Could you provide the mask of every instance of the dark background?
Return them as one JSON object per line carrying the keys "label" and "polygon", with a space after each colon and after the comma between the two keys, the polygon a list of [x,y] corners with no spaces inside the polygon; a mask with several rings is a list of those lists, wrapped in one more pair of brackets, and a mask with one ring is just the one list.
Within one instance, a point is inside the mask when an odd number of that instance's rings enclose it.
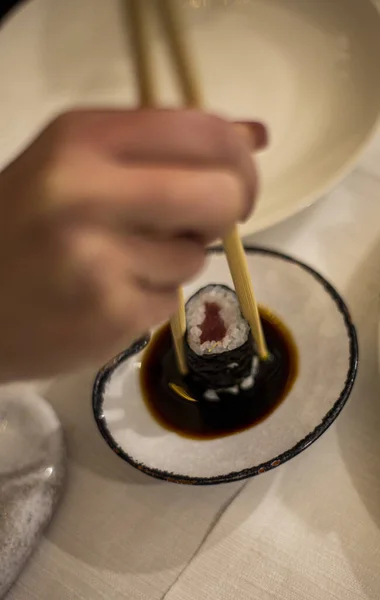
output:
{"label": "dark background", "polygon": [[14,7],[17,5],[21,4],[22,0],[0,0],[0,20]]}

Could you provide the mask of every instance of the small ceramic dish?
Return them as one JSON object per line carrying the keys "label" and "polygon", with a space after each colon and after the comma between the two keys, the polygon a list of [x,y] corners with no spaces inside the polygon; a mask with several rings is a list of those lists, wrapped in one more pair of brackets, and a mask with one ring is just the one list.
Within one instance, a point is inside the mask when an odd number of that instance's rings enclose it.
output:
{"label": "small ceramic dish", "polygon": [[[247,247],[246,251],[251,275],[260,304],[270,310],[287,326],[293,337],[299,355],[298,374],[289,392],[277,408],[263,420],[244,430],[212,439],[195,439],[169,429],[156,420],[143,398],[140,377],[141,361],[150,338],[143,339],[111,361],[98,373],[93,390],[93,411],[100,431],[108,445],[123,459],[140,470],[157,478],[179,483],[203,485],[228,482],[251,477],[277,467],[303,451],[322,435],[338,416],[350,395],[356,375],[358,363],[358,349],[356,333],[346,305],[335,289],[317,272],[301,262],[283,254],[263,249]],[[210,282],[223,284],[233,287],[224,254],[219,250],[211,250],[206,271],[194,282],[185,288],[186,298]]]}

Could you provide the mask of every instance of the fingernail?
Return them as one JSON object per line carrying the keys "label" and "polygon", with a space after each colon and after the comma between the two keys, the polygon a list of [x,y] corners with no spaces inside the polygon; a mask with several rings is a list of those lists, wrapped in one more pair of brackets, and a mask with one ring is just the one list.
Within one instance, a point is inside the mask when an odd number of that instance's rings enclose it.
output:
{"label": "fingernail", "polygon": [[256,121],[240,121],[236,124],[246,127],[244,128],[250,132],[251,143],[254,150],[263,150],[268,146],[269,142],[269,136],[267,127],[263,123]]}

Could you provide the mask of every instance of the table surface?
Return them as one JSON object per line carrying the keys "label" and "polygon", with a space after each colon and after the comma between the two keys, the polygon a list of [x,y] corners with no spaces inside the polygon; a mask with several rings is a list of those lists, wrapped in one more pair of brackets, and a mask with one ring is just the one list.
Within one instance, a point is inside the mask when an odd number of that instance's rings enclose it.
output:
{"label": "table surface", "polygon": [[45,393],[57,411],[67,434],[69,461],[69,478],[66,494],[53,524],[19,580],[8,596],[8,600],[54,599],[109,600],[199,599],[318,600],[327,599],[377,600],[380,596],[380,464],[376,461],[380,453],[380,404],[378,374],[378,321],[380,266],[380,137],[377,137],[356,170],[337,188],[312,208],[295,218],[254,238],[254,242],[289,252],[314,266],[337,286],[348,302],[358,329],[361,357],[358,379],[351,399],[336,423],[320,440],[304,453],[279,469],[243,483],[209,488],[183,487],[155,481],[135,471],[113,455],[98,434],[90,409],[90,394],[94,373],[87,372],[51,383]]}
{"label": "table surface", "polygon": [[69,459],[69,476],[66,493],[56,517],[39,547],[8,596],[8,600],[104,600],[216,600],[323,600],[327,598],[351,600],[378,600],[380,593],[380,465],[376,461],[380,453],[380,405],[378,367],[378,335],[380,272],[380,139],[378,135],[356,169],[346,180],[311,209],[276,227],[253,238],[255,243],[286,251],[314,266],[334,284],[347,301],[358,329],[361,358],[357,383],[348,404],[337,421],[319,441],[298,457],[280,468],[247,482],[207,488],[183,487],[154,481],[135,471],[117,458],[101,440],[91,414],[90,396],[94,373],[89,371],[50,383],[44,394],[55,408],[66,431]]}

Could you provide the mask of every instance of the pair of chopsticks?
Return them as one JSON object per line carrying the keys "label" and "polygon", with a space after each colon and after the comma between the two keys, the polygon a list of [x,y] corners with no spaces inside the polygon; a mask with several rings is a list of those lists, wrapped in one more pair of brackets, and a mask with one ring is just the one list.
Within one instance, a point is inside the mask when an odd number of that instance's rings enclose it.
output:
{"label": "pair of chopsticks", "polygon": [[[140,105],[144,107],[153,107],[158,105],[158,98],[154,79],[153,62],[150,50],[151,46],[149,37],[148,16],[147,7],[154,9],[163,31],[185,105],[197,108],[202,108],[201,94],[186,45],[180,22],[175,0],[127,0],[128,13],[130,24],[130,32],[135,63]],[[267,360],[268,352],[263,332],[257,303],[255,297],[244,250],[239,234],[237,225],[223,240],[223,244],[234,285],[242,313],[249,324],[256,343],[258,352],[261,360]],[[178,289],[178,307],[177,312],[171,320],[171,327],[178,368],[183,375],[188,373],[184,342],[186,327],[185,305],[182,289]]]}

